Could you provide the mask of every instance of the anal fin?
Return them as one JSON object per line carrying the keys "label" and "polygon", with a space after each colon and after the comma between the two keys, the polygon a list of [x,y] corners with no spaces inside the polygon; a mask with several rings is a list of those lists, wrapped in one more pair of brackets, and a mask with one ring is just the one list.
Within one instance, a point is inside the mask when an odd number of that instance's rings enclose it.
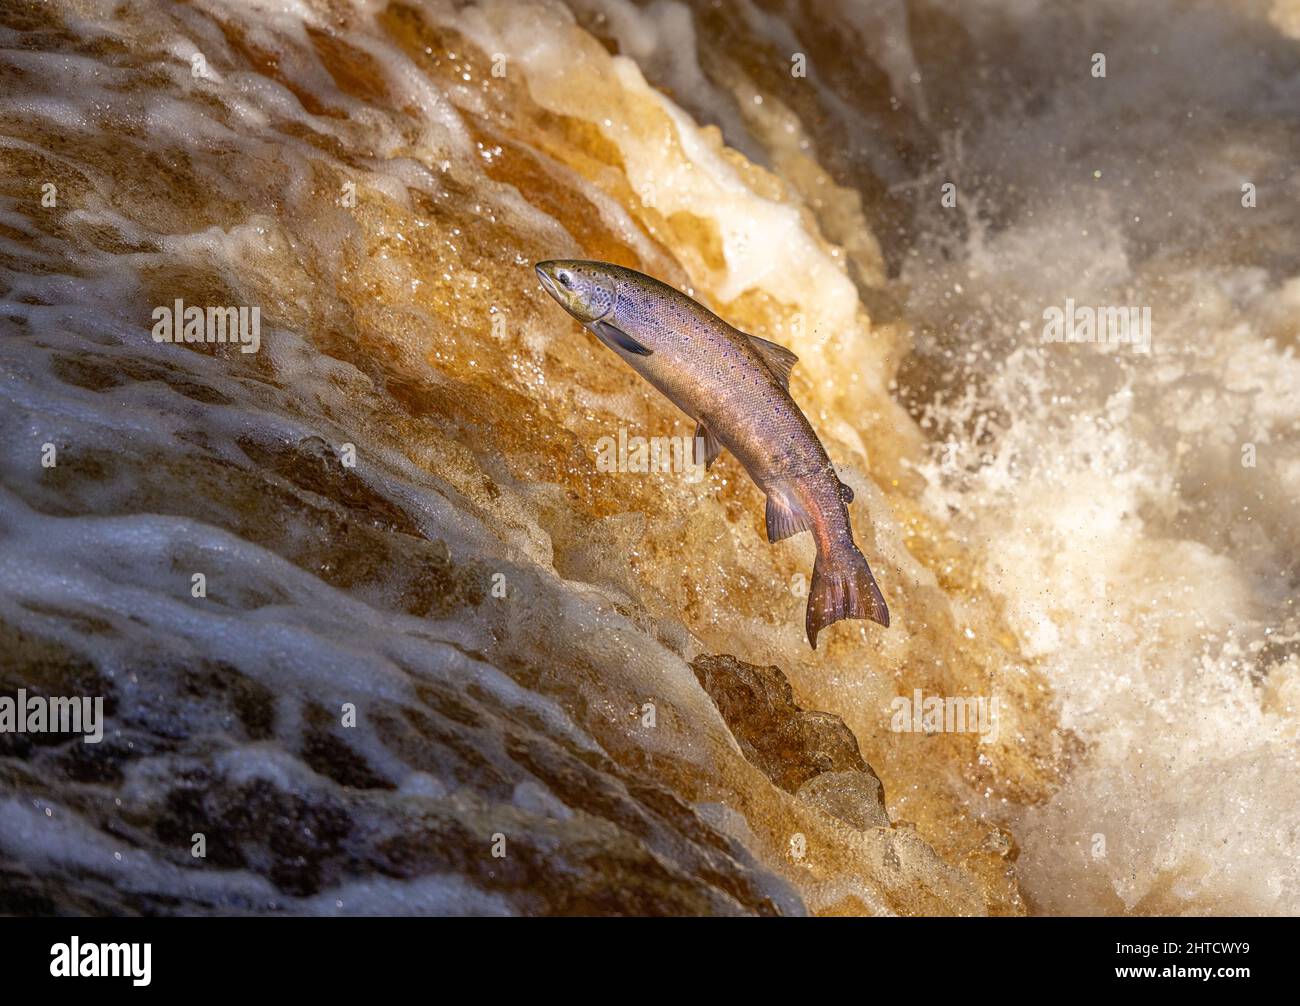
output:
{"label": "anal fin", "polygon": [[766,525],[769,542],[781,541],[798,533],[811,529],[809,518],[797,504],[788,497],[776,492],[772,492],[767,495],[766,508]]}
{"label": "anal fin", "polygon": [[699,423],[695,431],[694,448],[695,465],[703,464],[706,468],[710,467],[720,454],[723,448],[721,444],[711,431],[707,429],[703,423]]}

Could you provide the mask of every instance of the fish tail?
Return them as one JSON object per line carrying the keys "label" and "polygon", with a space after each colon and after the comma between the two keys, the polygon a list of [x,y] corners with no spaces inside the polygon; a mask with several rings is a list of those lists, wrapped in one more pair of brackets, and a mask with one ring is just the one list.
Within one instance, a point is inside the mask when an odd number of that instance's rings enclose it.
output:
{"label": "fish tail", "polygon": [[818,552],[813,571],[806,612],[806,632],[810,644],[814,650],[819,631],[837,621],[850,618],[871,619],[886,627],[891,624],[888,609],[865,558],[856,547],[831,554]]}

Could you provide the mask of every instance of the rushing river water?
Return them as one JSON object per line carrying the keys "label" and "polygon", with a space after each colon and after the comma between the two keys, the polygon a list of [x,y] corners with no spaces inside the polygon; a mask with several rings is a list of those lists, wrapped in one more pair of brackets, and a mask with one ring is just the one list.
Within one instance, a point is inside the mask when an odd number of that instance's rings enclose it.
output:
{"label": "rushing river water", "polygon": [[[1300,520],[1300,5],[1289,0],[1059,4],[1036,0],[653,0],[437,2],[433,0],[5,0],[0,33],[0,697],[101,697],[104,739],[0,731],[0,911],[216,913],[1300,913]],[[843,621],[809,650],[802,630],[811,541],[765,542],[761,493],[729,456],[704,475],[639,468],[635,437],[690,437],[691,425],[549,301],[531,264],[555,256],[606,259],[659,275],[800,357],[791,387],[856,497],[851,517],[894,615],[891,628]],[[1124,309],[1134,323],[1122,343],[1050,342],[1050,318]],[[226,342],[185,340],[186,307],[222,308]]]}

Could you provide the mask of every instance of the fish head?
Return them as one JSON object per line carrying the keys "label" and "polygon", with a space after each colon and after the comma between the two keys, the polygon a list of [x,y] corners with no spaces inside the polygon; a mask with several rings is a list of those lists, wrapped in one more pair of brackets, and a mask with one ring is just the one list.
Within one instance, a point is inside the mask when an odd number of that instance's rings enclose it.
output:
{"label": "fish head", "polygon": [[617,284],[609,269],[602,263],[574,260],[550,260],[536,264],[537,274],[547,292],[576,319],[585,325],[598,321],[613,311],[617,297]]}

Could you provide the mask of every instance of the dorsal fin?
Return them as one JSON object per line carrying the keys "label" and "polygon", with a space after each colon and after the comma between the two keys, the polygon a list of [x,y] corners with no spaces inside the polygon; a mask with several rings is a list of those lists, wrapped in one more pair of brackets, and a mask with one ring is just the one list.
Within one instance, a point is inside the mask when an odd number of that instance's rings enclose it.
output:
{"label": "dorsal fin", "polygon": [[756,336],[749,335],[748,337],[753,347],[759,354],[782,386],[788,390],[791,371],[798,358],[794,353],[782,346]]}

